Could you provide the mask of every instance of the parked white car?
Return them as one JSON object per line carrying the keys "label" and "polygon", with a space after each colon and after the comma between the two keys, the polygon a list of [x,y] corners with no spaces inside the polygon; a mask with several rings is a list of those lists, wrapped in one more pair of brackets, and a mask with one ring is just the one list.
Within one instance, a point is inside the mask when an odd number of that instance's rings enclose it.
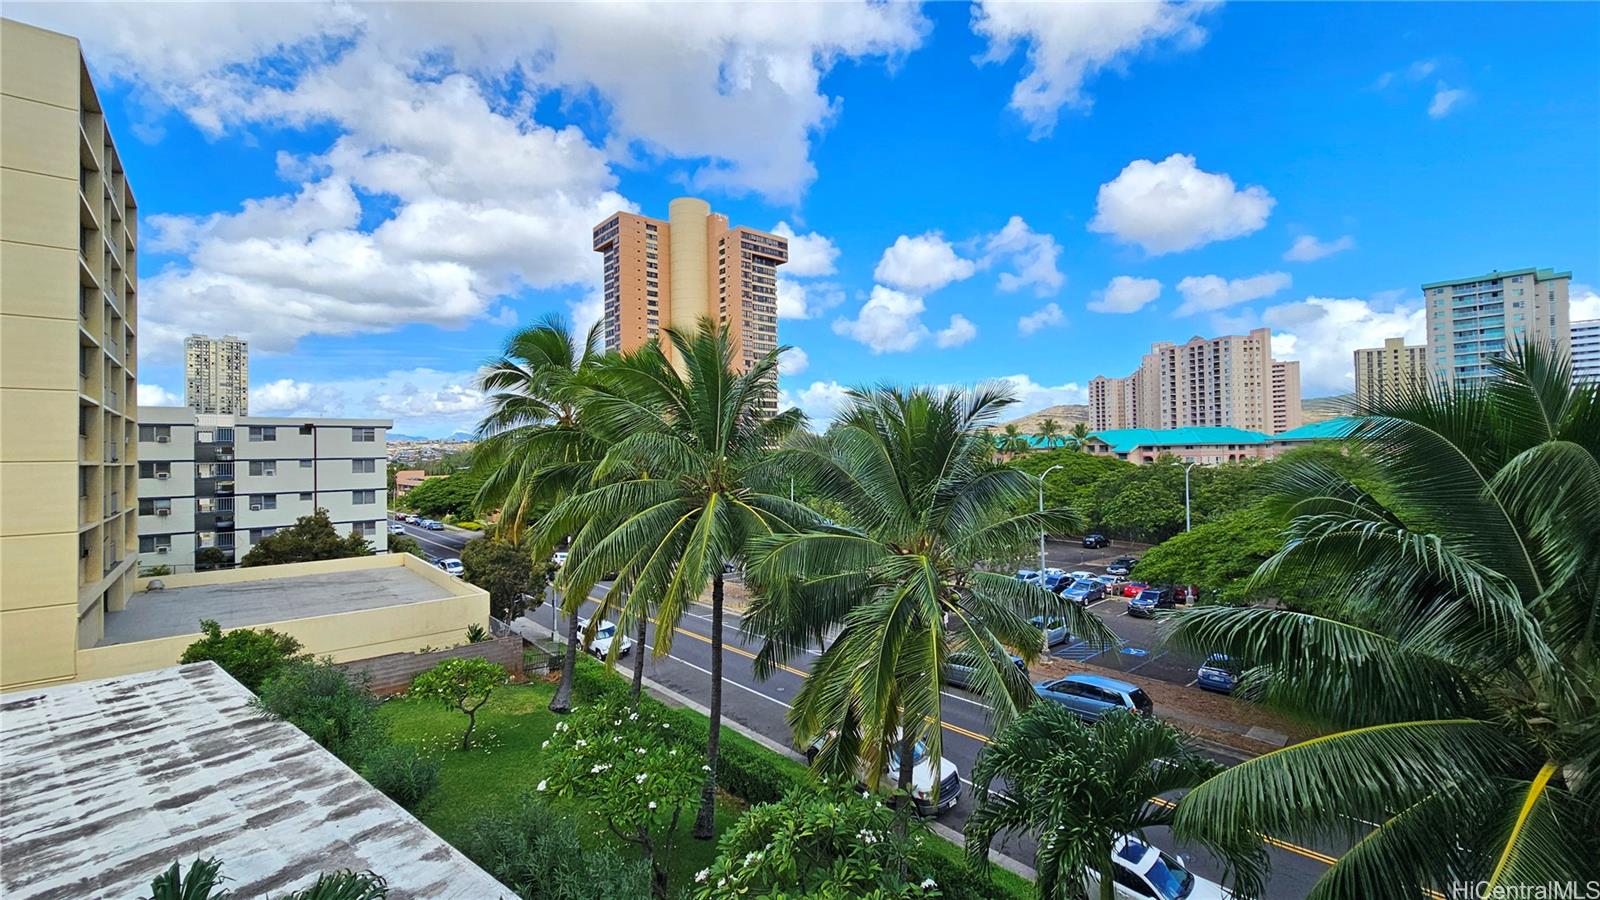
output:
{"label": "parked white car", "polygon": [[556,551],[551,558],[551,563],[558,568],[565,565],[569,556],[568,551]]}
{"label": "parked white car", "polygon": [[[1189,871],[1181,857],[1171,855],[1132,836],[1123,836],[1112,847],[1112,859],[1114,866],[1114,896],[1119,900],[1147,900],[1152,897],[1161,900],[1231,900],[1232,895],[1219,885]],[[1093,870],[1085,869],[1084,884],[1089,896],[1099,897],[1099,876]]]}
{"label": "parked white car", "polygon": [[402,523],[397,521],[391,521],[388,525],[388,533],[392,535],[402,535],[406,534],[406,529]]}
{"label": "parked white car", "polygon": [[464,566],[459,558],[443,558],[438,560],[437,565],[440,569],[453,576],[460,577],[464,576]]}
{"label": "parked white car", "polygon": [[[924,743],[918,740],[913,749],[912,789],[916,815],[934,816],[958,804],[962,787],[959,770],[956,764],[945,758],[939,757],[937,770]],[[895,752],[890,752],[880,784],[891,790],[899,775],[898,741]],[[818,755],[829,736],[825,735],[816,739],[806,750],[805,756],[809,764]],[[933,793],[936,776],[939,783],[938,797],[936,802]],[[865,777],[859,784],[865,785]]]}
{"label": "parked white car", "polygon": [[[608,620],[602,620],[595,631],[593,638],[587,645],[587,651],[598,659],[605,659],[610,652],[613,642],[619,638],[615,624]],[[634,647],[634,642],[624,634],[620,638],[622,642],[618,650],[619,657],[628,655]],[[579,636],[588,634],[590,620],[584,619],[579,621]]]}

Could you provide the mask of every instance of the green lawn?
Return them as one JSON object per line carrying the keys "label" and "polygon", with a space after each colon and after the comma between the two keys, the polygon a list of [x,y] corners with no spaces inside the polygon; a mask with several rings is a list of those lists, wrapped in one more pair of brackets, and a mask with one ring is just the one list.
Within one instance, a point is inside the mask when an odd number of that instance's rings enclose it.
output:
{"label": "green lawn", "polygon": [[[378,717],[395,740],[412,744],[440,763],[440,780],[430,805],[419,818],[449,843],[460,845],[471,822],[488,810],[506,807],[539,782],[539,744],[551,735],[558,717],[547,710],[554,686],[538,682],[500,687],[480,711],[472,750],[458,750],[467,717],[435,703],[399,698],[383,703]],[[710,865],[715,855],[715,841],[698,841],[689,836],[694,810],[686,810],[676,846],[660,851],[669,871],[669,883],[677,889],[690,882],[695,872]],[[609,844],[630,856],[636,856],[638,847],[615,840],[601,826],[581,834],[586,841]],[[743,812],[743,804],[725,796],[719,806],[717,828],[719,834]]]}
{"label": "green lawn", "polygon": [[[444,839],[459,846],[464,840],[469,824],[484,812],[508,806],[539,782],[540,743],[550,737],[559,718],[546,709],[555,687],[541,681],[529,683],[501,686],[480,711],[472,749],[463,752],[457,748],[467,720],[463,714],[431,702],[399,698],[384,702],[377,714],[393,739],[413,745],[440,764],[440,782],[421,820]],[[687,810],[676,845],[660,851],[669,871],[669,883],[674,894],[690,883],[695,872],[710,865],[715,855],[715,841],[697,841],[689,836],[693,810]],[[996,866],[991,869],[996,898],[1032,898],[1035,894],[1032,883]],[[732,731],[724,731],[724,746],[739,744],[770,758],[774,768],[803,772],[802,764],[774,753]],[[600,825],[579,833],[582,839],[595,845],[608,844],[631,858],[639,852],[636,846],[617,841]],[[724,795],[718,809],[717,834],[733,823],[745,808],[738,799]],[[936,838],[930,842],[939,854],[955,861],[964,858],[961,848]],[[586,822],[580,810],[571,809],[582,830]]]}

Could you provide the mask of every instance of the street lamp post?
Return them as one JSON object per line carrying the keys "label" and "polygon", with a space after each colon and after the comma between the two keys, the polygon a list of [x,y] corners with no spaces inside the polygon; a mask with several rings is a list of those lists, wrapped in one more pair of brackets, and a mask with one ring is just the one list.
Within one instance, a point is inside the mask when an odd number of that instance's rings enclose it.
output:
{"label": "street lamp post", "polygon": [[[1044,587],[1045,553],[1045,531],[1042,524],[1039,541],[1039,571],[1038,575],[1040,586]],[[1039,489],[1039,511],[1042,516],[1044,510],[1044,496],[1045,480],[1049,473],[1065,466],[1061,464],[1057,464],[1046,469],[1039,477],[1040,484]]]}
{"label": "street lamp post", "polygon": [[1185,511],[1186,523],[1185,532],[1189,531],[1192,527],[1192,523],[1190,493],[1190,470],[1200,462],[1196,461],[1188,464],[1185,468]]}

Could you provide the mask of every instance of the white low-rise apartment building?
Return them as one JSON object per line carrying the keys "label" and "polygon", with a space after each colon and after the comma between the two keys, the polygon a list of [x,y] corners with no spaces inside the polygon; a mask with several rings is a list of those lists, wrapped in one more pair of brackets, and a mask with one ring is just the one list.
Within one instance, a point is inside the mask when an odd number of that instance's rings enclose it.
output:
{"label": "white low-rise apartment building", "polygon": [[237,565],[255,543],[322,507],[340,532],[358,531],[381,553],[387,549],[386,435],[392,420],[260,417],[198,414],[186,407],[139,407],[138,535],[140,568],[164,566],[177,573]]}

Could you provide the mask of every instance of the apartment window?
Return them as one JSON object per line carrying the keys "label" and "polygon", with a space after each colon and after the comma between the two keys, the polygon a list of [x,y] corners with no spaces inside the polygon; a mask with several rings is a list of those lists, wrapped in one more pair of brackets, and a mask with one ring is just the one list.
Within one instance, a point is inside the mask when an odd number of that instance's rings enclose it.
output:
{"label": "apartment window", "polygon": [[163,478],[170,477],[171,469],[171,464],[167,462],[147,462],[139,463],[140,469],[139,478]]}
{"label": "apartment window", "polygon": [[251,511],[268,510],[277,509],[277,498],[276,494],[250,495],[249,503]]}
{"label": "apartment window", "polygon": [[357,522],[352,524],[351,529],[353,533],[361,535],[363,537],[374,537],[377,532],[377,522]]}
{"label": "apartment window", "polygon": [[302,502],[310,502],[313,500],[313,496],[312,492],[299,492],[299,500]]}
{"label": "apartment window", "polygon": [[276,426],[250,426],[248,429],[248,442],[272,442],[276,441]]}
{"label": "apartment window", "polygon": [[365,505],[375,503],[375,490],[357,490],[352,492],[352,503],[356,505]]}
{"label": "apartment window", "polygon": [[314,467],[314,460],[310,459],[299,459],[299,467],[303,469],[308,469]]}
{"label": "apartment window", "polygon": [[249,462],[248,467],[248,473],[252,476],[274,476],[276,472],[276,461],[270,460],[254,460]]}
{"label": "apartment window", "polygon": [[275,533],[278,529],[274,527],[261,528],[251,529],[249,533],[251,544],[258,543]]}
{"label": "apartment window", "polygon": [[308,424],[300,426],[299,430],[299,434],[303,436],[313,435],[315,426]]}
{"label": "apartment window", "polygon": [[376,429],[372,427],[357,427],[352,429],[352,442],[375,442],[376,438]]}
{"label": "apartment window", "polygon": [[164,535],[144,535],[139,538],[139,553],[155,553],[170,550],[170,536]]}
{"label": "apartment window", "polygon": [[166,499],[158,499],[144,498],[139,501],[139,515],[165,515],[171,512],[171,501]]}
{"label": "apartment window", "polygon": [[138,435],[140,442],[158,442],[165,443],[170,441],[171,429],[169,425],[139,425]]}
{"label": "apartment window", "polygon": [[370,474],[375,472],[375,459],[355,459],[351,461],[351,471],[355,474]]}

